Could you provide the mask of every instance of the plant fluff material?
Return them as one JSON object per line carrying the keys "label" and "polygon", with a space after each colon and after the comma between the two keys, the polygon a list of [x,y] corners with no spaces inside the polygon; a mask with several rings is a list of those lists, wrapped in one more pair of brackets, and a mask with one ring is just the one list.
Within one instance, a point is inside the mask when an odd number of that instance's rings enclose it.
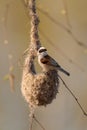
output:
{"label": "plant fluff material", "polygon": [[51,103],[54,98],[56,98],[56,95],[58,92],[59,81],[57,71],[55,70],[51,70],[47,72],[43,72],[38,74],[32,73],[31,70],[34,66],[33,64],[33,60],[30,59],[32,59],[30,55],[25,59],[25,63],[23,71],[22,83],[21,88],[22,93],[25,98],[25,99],[29,104],[29,106],[34,107],[44,105],[42,106],[46,106],[46,105]]}

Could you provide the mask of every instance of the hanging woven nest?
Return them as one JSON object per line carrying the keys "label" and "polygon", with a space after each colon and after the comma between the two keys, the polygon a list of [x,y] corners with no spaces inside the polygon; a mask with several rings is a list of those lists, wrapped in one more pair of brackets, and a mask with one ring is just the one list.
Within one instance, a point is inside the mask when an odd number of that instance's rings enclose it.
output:
{"label": "hanging woven nest", "polygon": [[47,72],[41,72],[40,74],[36,74],[35,70],[34,61],[35,57],[37,56],[37,52],[41,45],[38,32],[39,18],[36,11],[36,5],[35,0],[28,0],[28,8],[30,13],[31,21],[31,27],[30,38],[30,42],[29,46],[30,46],[28,54],[25,60],[23,71],[22,81],[21,88],[22,93],[26,100],[29,104],[29,106],[34,107],[43,105],[44,106],[51,103],[54,98],[55,98],[57,93],[58,93],[58,89],[59,83],[57,72],[56,70],[51,70]]}
{"label": "hanging woven nest", "polygon": [[[51,103],[53,99],[55,99],[58,92],[59,81],[57,73],[57,71],[53,70],[51,70],[47,72],[43,73],[45,72],[43,72],[39,74],[33,74],[28,72],[29,70],[29,66],[30,62],[28,62],[24,63],[28,65],[25,65],[25,67],[23,71],[25,72],[23,72],[22,83],[21,90],[23,95],[28,103],[29,103],[30,106],[34,107],[44,105],[42,106],[46,106],[46,105]],[[27,61],[26,59],[25,61]]]}

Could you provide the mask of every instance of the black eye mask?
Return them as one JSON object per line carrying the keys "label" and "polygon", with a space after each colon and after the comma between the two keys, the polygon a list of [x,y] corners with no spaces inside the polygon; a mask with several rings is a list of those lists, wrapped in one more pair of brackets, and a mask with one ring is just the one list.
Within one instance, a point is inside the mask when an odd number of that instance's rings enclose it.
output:
{"label": "black eye mask", "polygon": [[43,49],[39,50],[39,54],[40,53],[47,51],[47,49]]}

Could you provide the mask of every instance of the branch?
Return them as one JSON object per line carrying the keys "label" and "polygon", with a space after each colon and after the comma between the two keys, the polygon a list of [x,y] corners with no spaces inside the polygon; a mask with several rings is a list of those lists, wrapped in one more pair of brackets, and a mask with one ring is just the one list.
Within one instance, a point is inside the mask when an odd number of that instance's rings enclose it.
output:
{"label": "branch", "polygon": [[35,115],[33,115],[34,120],[36,121],[43,130],[45,130],[45,129],[42,124],[38,121]]}
{"label": "branch", "polygon": [[70,58],[69,59],[69,55],[68,57],[58,46],[57,48],[58,44],[57,46],[53,43],[51,39],[49,38],[48,37],[43,31],[39,29],[41,35],[46,39],[48,43],[52,45],[52,47],[54,47],[57,52],[59,50],[61,54],[64,58],[65,59],[67,59],[69,63],[76,65],[77,67],[83,71],[84,71],[83,67],[75,61]]}
{"label": "branch", "polygon": [[32,130],[33,120],[34,119],[43,130],[45,130],[45,129],[41,123],[39,122],[34,113],[35,109],[35,108],[29,106],[30,108],[30,112],[29,116],[31,120],[30,126],[30,130]]}
{"label": "branch", "polygon": [[[48,18],[55,24],[60,27],[68,33],[79,46],[86,49],[87,47],[87,45],[81,41],[80,40],[79,41],[77,37],[76,39],[76,37],[72,31],[71,28],[72,27],[70,23],[68,11],[67,4],[65,0],[63,0],[64,3],[64,7],[66,11],[66,13],[67,25],[70,27],[67,27],[57,20],[56,20],[48,13],[44,10],[43,10],[39,7],[36,8]],[[27,4],[23,4],[26,8],[27,10]],[[24,3],[23,0],[21,0],[22,2],[23,3]],[[27,14],[28,14],[28,13],[27,12]]]}
{"label": "branch", "polygon": [[[44,10],[43,10],[39,7],[36,8],[48,18],[55,24],[60,27],[68,33],[76,43],[77,44],[81,47],[85,48],[86,50],[87,46],[87,45],[76,38],[76,37],[72,31],[71,28],[67,27],[61,23],[57,20],[56,20],[48,13]],[[68,16],[67,15],[67,17],[68,17]],[[69,24],[69,23],[68,22],[68,24]]]}
{"label": "branch", "polygon": [[69,16],[67,4],[67,0],[62,0],[63,2],[65,12],[67,24],[70,29],[72,28],[69,18]]}
{"label": "branch", "polygon": [[77,98],[73,93],[68,87],[62,78],[58,75],[58,76],[67,90],[69,91],[77,103],[84,115],[87,116],[87,114],[79,102]]}
{"label": "branch", "polygon": [[42,13],[54,23],[58,26],[59,26],[65,30],[69,33],[70,31],[70,29],[69,29],[61,23],[53,18],[49,13],[44,10],[43,10],[39,7],[36,8]]}

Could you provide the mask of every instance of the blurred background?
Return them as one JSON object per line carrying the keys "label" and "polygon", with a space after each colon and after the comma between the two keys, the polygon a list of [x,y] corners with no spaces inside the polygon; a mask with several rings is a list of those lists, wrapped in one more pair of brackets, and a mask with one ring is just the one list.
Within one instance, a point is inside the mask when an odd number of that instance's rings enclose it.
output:
{"label": "blurred background", "polygon": [[[38,13],[40,18],[39,32],[40,38],[42,45],[47,48],[50,55],[56,59],[61,66],[71,73],[70,77],[65,76],[61,73],[59,73],[68,86],[73,92],[79,100],[85,111],[87,111],[87,0],[56,0],[58,1],[50,0],[51,1],[43,0],[36,0],[37,2]],[[0,130],[29,130],[29,110],[28,105],[22,96],[20,88],[21,88],[22,67],[23,63],[23,53],[28,47],[30,39],[30,19],[28,15],[28,11],[25,4],[23,0],[0,0],[0,62],[0,120]],[[87,117],[85,117],[77,104],[73,98],[64,86],[60,81],[59,93],[56,98],[52,103],[46,107],[41,107],[36,110],[36,116],[38,120],[42,123],[46,130],[87,130]],[[33,130],[41,130],[40,126],[35,122],[33,124]],[[36,67],[39,69],[39,66]]]}

